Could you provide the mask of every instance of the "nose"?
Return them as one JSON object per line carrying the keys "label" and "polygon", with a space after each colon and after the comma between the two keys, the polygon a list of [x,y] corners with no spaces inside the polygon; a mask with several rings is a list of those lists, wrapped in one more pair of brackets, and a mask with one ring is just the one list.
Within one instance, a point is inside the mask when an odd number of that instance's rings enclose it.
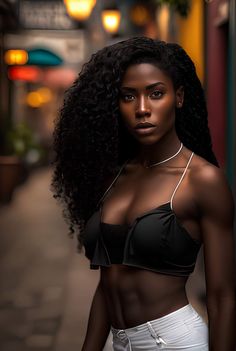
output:
{"label": "nose", "polygon": [[151,110],[149,105],[148,98],[146,96],[142,95],[137,99],[137,104],[135,114],[136,112],[136,117],[140,117],[149,116],[151,114]]}

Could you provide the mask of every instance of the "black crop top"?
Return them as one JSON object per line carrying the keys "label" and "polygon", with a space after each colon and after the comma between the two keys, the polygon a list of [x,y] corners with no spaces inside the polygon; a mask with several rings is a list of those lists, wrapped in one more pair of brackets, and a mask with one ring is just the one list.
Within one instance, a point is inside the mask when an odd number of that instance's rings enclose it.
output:
{"label": "black crop top", "polygon": [[[165,274],[177,276],[188,276],[194,269],[197,256],[201,243],[191,237],[187,230],[180,224],[172,208],[173,197],[185,174],[193,156],[192,153],[184,171],[173,193],[170,201],[142,214],[135,219],[131,225],[121,224],[110,224],[101,222],[101,206],[92,216],[88,221],[85,228],[84,244],[86,257],[90,259],[90,268],[96,269],[100,266],[110,267],[113,264],[122,264]],[[123,169],[124,165],[123,166],[114,180],[101,199],[103,199],[114,183]]]}

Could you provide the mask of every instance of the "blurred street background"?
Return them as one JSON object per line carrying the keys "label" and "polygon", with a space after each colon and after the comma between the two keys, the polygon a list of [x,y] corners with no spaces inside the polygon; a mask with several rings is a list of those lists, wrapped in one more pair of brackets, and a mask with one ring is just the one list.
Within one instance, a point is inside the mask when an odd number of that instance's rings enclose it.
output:
{"label": "blurred street background", "polygon": [[[225,171],[234,195],[236,195],[236,167],[235,163],[236,145],[236,0],[230,0],[42,0],[0,0],[0,283],[0,351],[80,351],[84,337],[91,300],[99,277],[99,272],[89,270],[89,264],[83,253],[78,255],[76,238],[69,239],[67,226],[62,217],[62,210],[52,196],[50,189],[52,170],[50,164],[53,159],[52,136],[55,118],[62,103],[64,92],[73,82],[82,66],[94,52],[105,46],[130,37],[142,35],[167,41],[176,42],[183,46],[195,63],[199,77],[205,89],[214,150],[221,166]],[[195,271],[188,285],[189,300],[206,319],[203,261],[200,253]],[[104,350],[111,351],[110,338]]]}

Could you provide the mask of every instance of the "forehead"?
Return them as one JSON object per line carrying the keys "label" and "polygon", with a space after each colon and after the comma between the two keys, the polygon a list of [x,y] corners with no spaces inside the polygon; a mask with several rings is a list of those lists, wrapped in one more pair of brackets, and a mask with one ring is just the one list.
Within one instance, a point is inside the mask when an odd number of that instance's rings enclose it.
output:
{"label": "forehead", "polygon": [[125,73],[122,80],[122,86],[129,86],[146,85],[158,82],[161,82],[165,84],[165,85],[172,86],[172,82],[171,78],[167,75],[167,73],[162,70],[155,65],[154,64],[146,63],[142,63],[140,64],[136,64],[129,66],[125,72]]}

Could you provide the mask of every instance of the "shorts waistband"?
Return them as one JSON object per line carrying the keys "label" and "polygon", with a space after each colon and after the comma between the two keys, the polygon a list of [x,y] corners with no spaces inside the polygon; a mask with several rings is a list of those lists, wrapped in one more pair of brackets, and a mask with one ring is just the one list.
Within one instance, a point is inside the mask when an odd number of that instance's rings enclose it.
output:
{"label": "shorts waistband", "polygon": [[126,335],[131,335],[134,333],[145,330],[147,329],[147,325],[151,325],[159,330],[159,332],[166,329],[167,328],[171,328],[171,326],[176,324],[176,319],[180,319],[178,318],[184,319],[191,318],[194,314],[198,315],[198,314],[190,303],[176,310],[156,319],[148,321],[139,325],[130,328],[122,329],[118,329],[111,327],[111,331],[115,334],[120,333],[121,331],[125,332]]}

